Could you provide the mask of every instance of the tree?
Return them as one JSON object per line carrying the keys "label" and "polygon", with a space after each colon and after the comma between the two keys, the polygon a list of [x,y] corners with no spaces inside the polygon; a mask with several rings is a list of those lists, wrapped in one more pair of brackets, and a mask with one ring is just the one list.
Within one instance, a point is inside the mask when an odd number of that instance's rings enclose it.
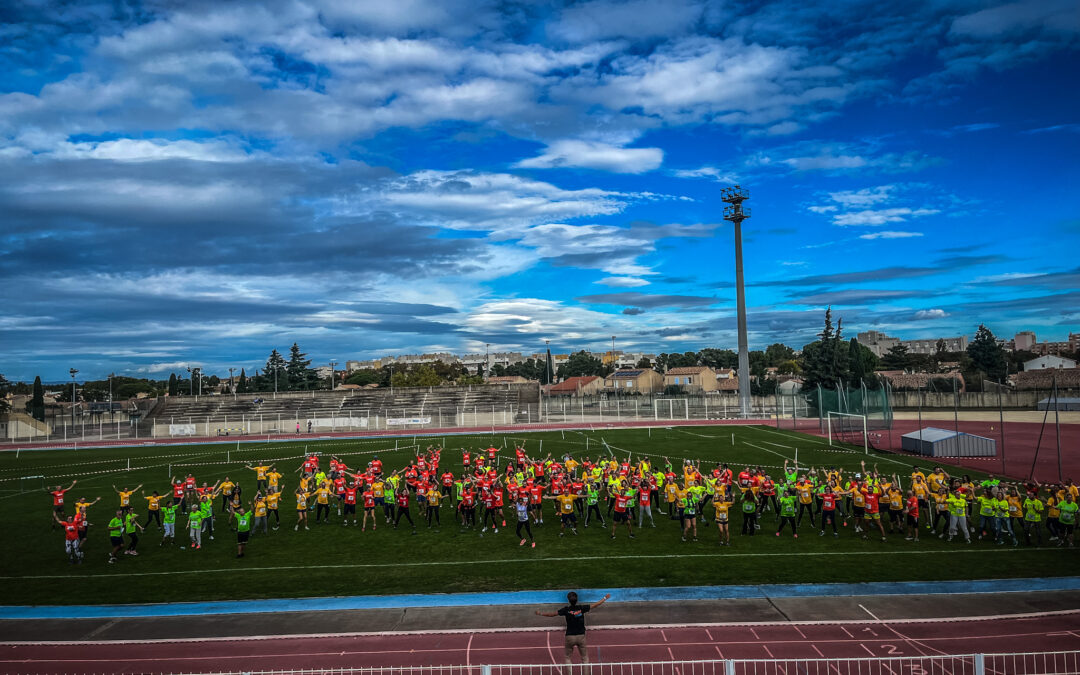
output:
{"label": "tree", "polygon": [[781,362],[787,361],[795,358],[795,351],[791,348],[781,343],[773,343],[767,347],[764,353],[766,365],[768,367],[778,367]]}
{"label": "tree", "polygon": [[6,398],[6,395],[11,387],[11,383],[5,378],[3,374],[0,374],[0,413],[6,412],[10,409],[10,405]]}
{"label": "tree", "polygon": [[175,373],[171,373],[169,378],[167,390],[168,396],[174,397],[178,395],[178,383],[177,378]]}
{"label": "tree", "polygon": [[737,368],[738,360],[738,356],[735,351],[728,349],[705,348],[699,354],[699,361],[701,365],[709,367],[715,370]]}
{"label": "tree", "polygon": [[362,369],[354,372],[347,377],[344,383],[353,385],[364,386],[371,384],[377,384],[381,382],[383,378],[378,371],[371,369]]}
{"label": "tree", "polygon": [[29,410],[30,414],[33,418],[43,422],[45,421],[45,410],[44,391],[40,376],[36,376],[34,382],[33,387],[33,391],[29,406]]}
{"label": "tree", "polygon": [[849,345],[842,341],[842,320],[838,322],[834,331],[830,307],[826,312],[823,330],[818,334],[819,340],[804,346],[801,358],[801,366],[804,373],[804,386],[807,390],[821,385],[830,389],[850,380],[849,363]]}
{"label": "tree", "polygon": [[886,369],[891,370],[906,370],[912,366],[913,360],[909,354],[909,350],[904,344],[897,344],[892,347],[884,356],[881,361],[881,366]]}
{"label": "tree", "polygon": [[311,388],[312,379],[309,374],[311,360],[306,358],[307,355],[301,351],[297,343],[295,341],[290,350],[290,357],[286,367],[286,372],[289,385],[289,389],[296,390]]}
{"label": "tree", "polygon": [[992,332],[984,325],[980,324],[974,338],[967,348],[967,353],[970,357],[975,368],[992,381],[1003,381],[1007,375],[1007,360],[1004,348],[1000,345]]}
{"label": "tree", "polygon": [[873,382],[872,374],[876,368],[878,363],[877,357],[870,349],[858,342],[856,338],[851,338],[849,342],[849,363],[851,374],[850,382],[853,387],[857,387],[863,384],[869,384]]}
{"label": "tree", "polygon": [[407,386],[418,387],[430,387],[442,384],[442,380],[435,371],[433,367],[429,365],[422,365],[414,371],[409,374],[407,380]]}
{"label": "tree", "polygon": [[241,394],[251,393],[250,385],[244,368],[242,368],[237,383],[236,393]]}
{"label": "tree", "polygon": [[276,392],[278,389],[287,390],[289,384],[286,372],[286,364],[281,354],[275,349],[273,349],[267,361],[262,375],[265,380],[265,387],[259,387],[267,389],[273,388]]}
{"label": "tree", "polygon": [[587,352],[583,350],[570,355],[564,364],[559,366],[558,373],[559,378],[564,380],[570,377],[595,375],[600,376],[604,376],[606,368],[601,360],[592,356]]}
{"label": "tree", "polygon": [[648,357],[643,356],[635,365],[636,368],[644,369],[648,369],[652,368],[652,364]]}

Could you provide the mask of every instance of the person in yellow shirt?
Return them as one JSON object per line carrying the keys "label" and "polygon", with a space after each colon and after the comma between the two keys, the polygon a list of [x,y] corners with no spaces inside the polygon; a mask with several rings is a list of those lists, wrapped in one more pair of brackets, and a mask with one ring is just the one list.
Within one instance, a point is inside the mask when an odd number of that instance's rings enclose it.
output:
{"label": "person in yellow shirt", "polygon": [[280,498],[282,493],[279,491],[275,490],[267,493],[264,498],[267,510],[267,525],[271,516],[273,516],[275,520],[274,530],[278,529],[280,524],[279,507]]}
{"label": "person in yellow shirt", "polygon": [[314,494],[316,503],[316,513],[315,518],[316,522],[322,521],[328,522],[330,507],[331,488],[332,484],[328,481],[323,481],[323,483],[315,488]]}
{"label": "person in yellow shirt", "polygon": [[930,492],[930,487],[921,471],[917,471],[913,473],[911,489],[913,493],[916,497],[920,512],[920,517],[925,514],[927,523],[927,529],[931,529],[930,523],[932,519],[932,515],[929,508]]}
{"label": "person in yellow shirt", "polygon": [[904,532],[904,497],[898,477],[894,477],[894,480],[886,493],[889,507],[889,533],[894,533],[894,527],[897,532]]}
{"label": "person in yellow shirt", "polygon": [[432,527],[432,520],[434,519],[436,526],[436,533],[441,526],[440,511],[440,502],[443,495],[434,483],[425,494],[426,498],[426,514],[428,527]]}
{"label": "person in yellow shirt", "polygon": [[728,494],[722,490],[723,494],[714,497],[713,504],[715,512],[715,519],[719,532],[720,544],[724,546],[730,546],[729,510],[734,500],[733,494]]}
{"label": "person in yellow shirt", "polygon": [[813,484],[810,479],[805,478],[794,486],[799,496],[799,508],[796,523],[796,528],[801,524],[801,520],[804,512],[808,513],[811,525],[815,527],[813,508]]}
{"label": "person in yellow shirt", "polygon": [[165,499],[165,496],[161,495],[156,491],[153,491],[151,495],[147,496],[144,492],[144,498],[148,503],[147,519],[144,525],[144,529],[149,526],[151,520],[155,521],[158,530],[160,531],[162,527],[160,512],[161,501]]}
{"label": "person in yellow shirt", "polygon": [[673,480],[671,481],[665,481],[664,488],[665,499],[668,507],[669,518],[675,519],[675,506],[679,498],[678,494],[679,488],[677,483]]}
{"label": "person in yellow shirt", "polygon": [[577,536],[575,508],[574,503],[580,496],[570,493],[565,493],[559,495],[542,497],[545,499],[557,501],[557,509],[561,517],[560,537],[565,536],[565,530],[569,526],[573,534]]}
{"label": "person in yellow shirt", "polygon": [[222,512],[228,512],[236,483],[231,481],[227,475],[221,483],[219,483],[219,487],[222,497]]}
{"label": "person in yellow shirt", "polygon": [[122,512],[126,513],[132,509],[131,500],[131,496],[142,488],[142,483],[134,488],[129,490],[123,490],[117,489],[115,485],[112,486],[114,490],[119,495],[120,509]]}
{"label": "person in yellow shirt", "polygon": [[309,530],[308,523],[308,502],[312,495],[299,486],[295,491],[296,499],[296,506],[298,519],[294,530],[299,530],[301,524],[303,524],[305,530]]}
{"label": "person in yellow shirt", "polygon": [[267,477],[269,472],[273,470],[274,464],[269,464],[261,463],[254,467],[246,463],[245,468],[252,470],[256,472],[257,485],[256,486],[257,491],[261,491],[266,492],[268,485]]}
{"label": "person in yellow shirt", "polygon": [[256,493],[252,507],[253,508],[254,522],[252,530],[254,532],[258,530],[261,525],[264,534],[268,534],[268,509],[266,499],[260,493]]}

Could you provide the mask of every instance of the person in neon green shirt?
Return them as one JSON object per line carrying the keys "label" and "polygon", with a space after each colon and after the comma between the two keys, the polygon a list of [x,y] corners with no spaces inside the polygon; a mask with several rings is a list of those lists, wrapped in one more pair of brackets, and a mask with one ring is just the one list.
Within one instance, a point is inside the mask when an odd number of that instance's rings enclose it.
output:
{"label": "person in neon green shirt", "polygon": [[958,492],[953,492],[948,495],[946,501],[950,516],[948,535],[948,541],[952,540],[959,530],[964,535],[966,542],[970,544],[971,540],[966,517],[967,500],[963,495]]}
{"label": "person in neon green shirt", "polygon": [[1000,545],[1005,543],[1005,536],[1006,532],[1011,536],[1014,546],[1018,546],[1019,543],[1012,529],[1011,522],[1009,515],[1009,504],[1003,491],[997,489],[994,501],[994,513],[997,524],[997,534],[996,543]]}
{"label": "person in neon green shirt", "polygon": [[995,498],[991,488],[986,488],[983,495],[977,497],[979,508],[980,522],[979,527],[980,533],[977,539],[981,539],[991,533],[993,533],[996,540],[998,536],[997,526],[998,524],[995,515]]}
{"label": "person in neon green shirt", "polygon": [[1070,547],[1074,546],[1074,531],[1077,518],[1078,506],[1071,492],[1066,491],[1064,501],[1059,504],[1059,524],[1060,536],[1058,546],[1063,546],[1067,539]]}
{"label": "person in neon green shirt", "polygon": [[1044,510],[1043,502],[1039,499],[1037,495],[1026,497],[1023,503],[1024,517],[1024,522],[1023,524],[1026,544],[1031,546],[1031,533],[1034,531],[1040,547],[1042,543],[1041,528],[1042,514]]}
{"label": "person in neon green shirt", "polygon": [[192,508],[188,515],[188,524],[191,547],[194,549],[201,549],[202,529],[204,516],[203,511],[199,508]]}
{"label": "person in neon green shirt", "polygon": [[236,519],[237,535],[237,558],[244,557],[244,551],[250,535],[252,514],[241,506],[232,512],[232,517]]}
{"label": "person in neon green shirt", "polygon": [[586,511],[584,527],[588,527],[594,513],[596,518],[600,520],[602,527],[606,527],[606,522],[598,506],[600,495],[599,489],[596,482],[590,482],[586,483]]}
{"label": "person in neon green shirt", "polygon": [[683,525],[682,542],[687,541],[687,535],[692,529],[692,535],[693,541],[697,541],[697,515],[698,501],[695,495],[692,491],[692,486],[686,490],[681,506],[683,511]]}
{"label": "person in neon green shirt", "polygon": [[145,528],[138,522],[134,510],[129,510],[124,517],[125,534],[129,537],[129,544],[125,554],[128,555],[137,556],[138,535],[136,532],[136,528],[141,531]]}
{"label": "person in neon green shirt", "polygon": [[793,489],[789,488],[784,491],[779,500],[780,507],[779,511],[780,523],[775,535],[779,538],[786,524],[790,524],[794,537],[798,538],[795,519],[797,498]]}
{"label": "person in neon green shirt", "polygon": [[160,546],[164,546],[166,539],[175,541],[175,530],[176,516],[179,506],[176,504],[170,504],[161,507],[161,513],[163,522],[164,532]]}
{"label": "person in neon green shirt", "polygon": [[123,545],[123,537],[124,523],[123,518],[124,512],[121,510],[117,510],[114,517],[109,522],[107,528],[109,532],[110,542],[113,547],[110,554],[109,563],[115,563],[120,550]]}

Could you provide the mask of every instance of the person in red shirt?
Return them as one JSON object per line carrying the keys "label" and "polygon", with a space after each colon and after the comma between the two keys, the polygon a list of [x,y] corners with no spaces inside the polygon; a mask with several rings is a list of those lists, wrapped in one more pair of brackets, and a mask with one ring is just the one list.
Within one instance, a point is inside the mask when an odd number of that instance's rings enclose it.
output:
{"label": "person in red shirt", "polygon": [[467,482],[464,486],[462,492],[461,500],[458,504],[458,509],[461,513],[462,526],[465,528],[472,528],[475,524],[476,493],[471,484]]}
{"label": "person in red shirt", "polygon": [[826,524],[831,524],[834,537],[838,537],[836,518],[837,496],[834,492],[833,487],[827,486],[822,496],[822,504],[821,527],[819,536],[824,536]]}
{"label": "person in red shirt", "polygon": [[[45,487],[45,491],[51,493],[53,505],[54,520],[62,524],[65,513],[64,503],[65,493],[70,490],[76,485],[77,481],[73,480],[70,486],[66,489],[57,484],[52,491]],[[54,530],[57,524],[54,522],[52,526]]]}
{"label": "person in red shirt", "polygon": [[620,523],[625,523],[631,539],[635,538],[632,527],[632,518],[628,508],[630,497],[625,487],[620,487],[615,489],[614,494],[614,505],[613,509],[614,515],[612,523],[611,538],[616,539],[616,531]]}
{"label": "person in red shirt", "polygon": [[341,492],[339,495],[339,506],[343,506],[343,511],[344,517],[343,522],[343,526],[348,526],[348,517],[351,513],[353,517],[353,526],[357,524],[356,506],[358,489],[355,485],[347,487],[342,485]]}
{"label": "person in red shirt", "polygon": [[371,467],[377,476],[382,474],[383,468],[383,464],[381,460],[376,456],[374,456],[371,463]]}
{"label": "person in red shirt", "polygon": [[447,471],[441,475],[441,479],[442,493],[445,498],[449,498],[452,494],[454,479],[453,472]]}
{"label": "person in red shirt", "polygon": [[909,541],[919,542],[919,498],[914,494],[913,490],[909,489],[906,493],[906,503],[904,511],[906,517],[907,535],[905,539]]}
{"label": "person in red shirt", "polygon": [[543,484],[535,483],[528,488],[529,500],[529,508],[533,516],[534,524],[543,525],[542,506],[542,500],[545,489]]}
{"label": "person in red shirt", "polygon": [[377,520],[375,516],[375,499],[373,491],[369,484],[368,488],[362,493],[362,497],[364,510],[364,518],[362,524],[362,532],[366,530],[367,521],[371,519],[373,532],[376,528]]}
{"label": "person in red shirt", "polygon": [[471,467],[471,456],[468,450],[462,449],[462,459],[463,467],[467,470]]}
{"label": "person in red shirt", "polygon": [[[878,527],[881,535],[882,541],[887,541],[886,535],[881,520],[879,498],[881,493],[879,487],[876,483],[872,486],[868,487],[864,486],[861,491],[863,492],[865,500],[865,518],[869,523],[874,524]],[[868,535],[864,533],[862,539],[868,539]]]}
{"label": "person in red shirt", "polygon": [[485,487],[485,483],[481,483],[481,499],[484,509],[482,517],[482,528],[481,533],[486,532],[488,528],[488,521],[490,517],[494,533],[498,533],[498,520],[496,520],[495,497],[493,489],[489,486]]}
{"label": "person in red shirt", "polygon": [[416,534],[415,524],[411,516],[409,506],[409,500],[410,494],[407,488],[403,487],[397,491],[397,508],[394,523],[394,530],[398,529],[398,524],[403,516],[408,520],[412,530],[412,535]]}
{"label": "person in red shirt", "polygon": [[82,564],[83,558],[80,544],[79,531],[80,525],[78,516],[70,516],[65,520],[61,520],[58,514],[54,513],[53,516],[54,520],[63,528],[65,536],[65,551],[69,557],[69,562],[73,564],[78,563]]}

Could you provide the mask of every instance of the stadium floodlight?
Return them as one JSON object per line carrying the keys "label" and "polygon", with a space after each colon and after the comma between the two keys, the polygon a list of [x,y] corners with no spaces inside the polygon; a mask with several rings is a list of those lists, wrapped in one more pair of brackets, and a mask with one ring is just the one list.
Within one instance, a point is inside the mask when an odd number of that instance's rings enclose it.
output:
{"label": "stadium floodlight", "polygon": [[75,415],[76,387],[75,376],[79,371],[72,367],[69,371],[72,381],[72,390],[71,413],[72,427],[74,427]]}
{"label": "stadium floodlight", "polygon": [[750,383],[746,310],[741,233],[741,223],[750,216],[750,208],[743,208],[743,202],[749,199],[749,192],[740,185],[721,189],[721,200],[726,203],[722,217],[734,225],[734,235],[736,278],[737,310],[739,399],[740,417],[745,418],[749,417],[751,412]]}

